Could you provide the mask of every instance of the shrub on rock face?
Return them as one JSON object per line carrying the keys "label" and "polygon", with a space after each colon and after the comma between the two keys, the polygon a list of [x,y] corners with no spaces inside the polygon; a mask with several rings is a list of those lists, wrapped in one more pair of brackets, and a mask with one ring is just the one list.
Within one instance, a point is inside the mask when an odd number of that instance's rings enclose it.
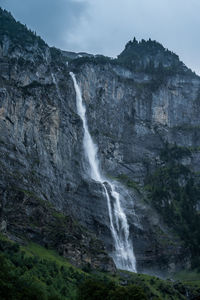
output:
{"label": "shrub on rock face", "polygon": [[182,159],[191,157],[191,152],[189,148],[179,147],[176,145],[172,145],[166,144],[164,149],[160,152],[160,158],[163,162],[163,165],[158,167],[152,174],[146,178],[146,189],[148,192],[148,199],[150,204],[155,207],[164,220],[184,242],[186,247],[192,252],[192,268],[200,268],[200,261],[199,257],[200,253],[200,234],[199,230],[200,224],[200,216],[198,210],[198,205],[200,197],[200,179],[198,173],[193,172],[189,167],[182,164]]}

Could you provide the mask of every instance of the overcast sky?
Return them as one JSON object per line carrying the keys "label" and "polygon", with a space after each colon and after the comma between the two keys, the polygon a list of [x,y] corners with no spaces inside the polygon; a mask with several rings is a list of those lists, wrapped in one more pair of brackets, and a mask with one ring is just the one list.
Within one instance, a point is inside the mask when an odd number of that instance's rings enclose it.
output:
{"label": "overcast sky", "polygon": [[16,19],[20,21],[36,32],[49,44],[65,50],[79,52],[83,51],[95,54],[103,54],[109,56],[116,56],[122,51],[126,43],[135,36],[138,39],[154,39],[160,42],[167,48],[178,54],[182,61],[188,66],[200,74],[200,40],[199,36],[200,28],[200,0],[0,0],[0,6],[10,11]]}

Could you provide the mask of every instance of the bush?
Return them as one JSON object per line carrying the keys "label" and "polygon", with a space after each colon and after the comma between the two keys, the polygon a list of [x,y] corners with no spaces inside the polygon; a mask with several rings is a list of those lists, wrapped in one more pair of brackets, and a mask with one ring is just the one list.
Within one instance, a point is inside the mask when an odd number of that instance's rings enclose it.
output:
{"label": "bush", "polygon": [[64,266],[60,267],[57,262],[57,258],[55,256],[55,261],[42,258],[35,255],[27,255],[26,252],[21,250],[19,246],[4,239],[0,235],[0,249],[4,249],[0,256],[0,300],[58,300],[65,299],[76,293],[78,281],[80,280],[80,274],[70,267]]}
{"label": "bush", "polygon": [[142,288],[135,285],[131,285],[127,286],[126,287],[115,284],[113,282],[109,281],[105,281],[97,279],[87,279],[79,286],[78,299],[79,300],[103,300],[101,299],[108,300],[145,300],[147,299]]}

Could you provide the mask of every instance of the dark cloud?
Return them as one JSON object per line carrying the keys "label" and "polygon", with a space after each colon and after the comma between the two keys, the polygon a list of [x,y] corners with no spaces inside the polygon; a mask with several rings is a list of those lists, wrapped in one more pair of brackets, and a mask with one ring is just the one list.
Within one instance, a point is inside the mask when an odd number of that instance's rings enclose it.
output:
{"label": "dark cloud", "polygon": [[73,28],[77,26],[81,17],[86,14],[88,4],[86,2],[74,0],[0,0],[0,5],[11,12],[17,20],[19,20],[30,28],[35,31],[45,39],[50,45],[54,45],[62,48],[66,48],[66,36]]}

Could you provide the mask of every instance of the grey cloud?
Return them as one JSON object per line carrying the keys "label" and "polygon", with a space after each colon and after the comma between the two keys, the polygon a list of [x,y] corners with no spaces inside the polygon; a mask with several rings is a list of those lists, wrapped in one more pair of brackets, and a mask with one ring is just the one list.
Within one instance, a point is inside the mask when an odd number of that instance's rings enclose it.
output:
{"label": "grey cloud", "polygon": [[66,40],[65,35],[74,27],[76,27],[79,22],[79,18],[85,14],[88,6],[86,2],[81,1],[69,0],[4,0],[0,0],[0,5],[4,8],[8,10],[13,14],[15,18],[25,24],[30,28],[35,31],[44,39],[51,45],[54,45],[58,47],[65,48],[66,46]]}
{"label": "grey cloud", "polygon": [[90,2],[89,13],[90,17],[82,22],[81,26],[76,28],[74,34],[69,38],[70,44],[76,49],[82,48],[83,50],[96,53],[102,53],[106,55],[116,56],[123,49],[126,42],[135,36],[139,39],[146,38],[152,38],[162,43],[167,48],[177,53],[184,62],[190,67],[198,72],[200,71],[200,63],[199,59],[200,47],[200,41],[198,38],[200,23],[199,13],[200,9],[200,0],[194,0],[187,1],[177,0],[95,0],[87,0]]}
{"label": "grey cloud", "polygon": [[67,50],[76,51],[85,51],[91,53],[98,53],[106,55],[115,56],[122,51],[126,42],[135,36],[139,39],[144,38],[151,38],[161,42],[164,46],[178,54],[185,64],[200,73],[200,62],[199,58],[200,48],[200,39],[198,38],[200,25],[199,10],[200,12],[200,0],[194,0],[186,1],[180,0],[0,0],[0,4],[12,12],[16,18],[26,24],[38,33],[50,44]]}

